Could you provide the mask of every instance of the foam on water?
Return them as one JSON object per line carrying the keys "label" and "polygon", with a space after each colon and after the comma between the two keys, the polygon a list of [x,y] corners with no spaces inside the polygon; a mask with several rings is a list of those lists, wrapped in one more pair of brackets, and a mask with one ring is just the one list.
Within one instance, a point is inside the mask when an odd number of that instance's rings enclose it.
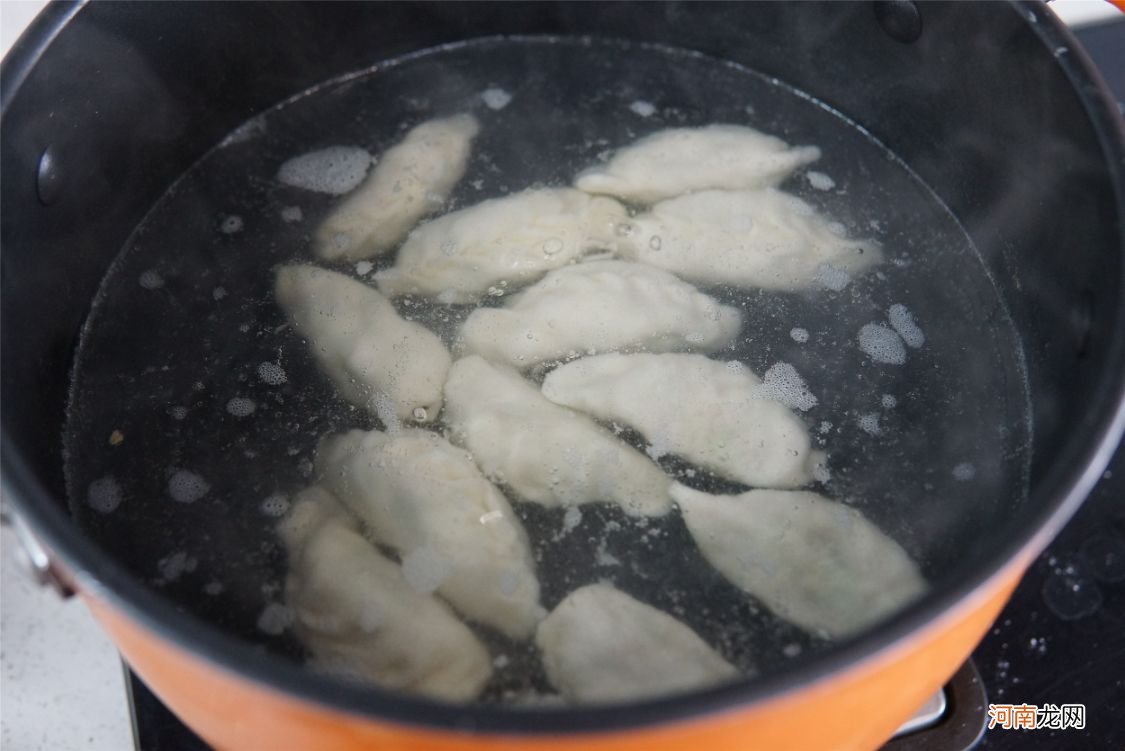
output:
{"label": "foam on water", "polygon": [[332,146],[294,157],[283,163],[277,172],[277,179],[286,185],[306,190],[333,195],[343,195],[352,191],[364,180],[373,162],[371,155],[364,149],[353,146]]}
{"label": "foam on water", "polygon": [[219,227],[221,233],[228,235],[236,234],[242,231],[244,227],[244,221],[241,216],[235,215],[229,215],[222,218]]}
{"label": "foam on water", "polygon": [[814,275],[814,281],[823,287],[832,291],[840,291],[844,289],[851,280],[850,275],[847,270],[833,265],[829,263],[821,263],[816,268]]}
{"label": "foam on water", "polygon": [[167,488],[169,495],[176,501],[182,503],[193,503],[207,494],[210,489],[209,483],[197,473],[186,470],[176,470],[168,480]]}
{"label": "foam on water", "polygon": [[857,420],[857,425],[865,432],[871,435],[881,435],[882,431],[880,424],[880,416],[876,413],[869,413],[858,416]]}
{"label": "foam on water", "polygon": [[112,513],[121,504],[123,497],[121,486],[113,476],[105,476],[94,481],[88,486],[87,501],[89,507],[102,514]]}
{"label": "foam on water", "polygon": [[154,290],[163,287],[165,282],[161,275],[156,270],[150,269],[145,271],[139,276],[138,281],[142,288],[150,290]]}
{"label": "foam on water", "polygon": [[905,364],[907,357],[903,341],[895,331],[880,323],[868,323],[862,327],[858,335],[859,346],[862,351],[877,362],[886,364],[901,365]]}
{"label": "foam on water", "polygon": [[293,613],[289,608],[280,603],[269,603],[261,612],[257,621],[257,628],[268,635],[278,635],[284,632],[293,622]]}
{"label": "foam on water", "polygon": [[493,110],[500,110],[507,106],[512,100],[512,96],[508,92],[501,88],[495,87],[490,87],[481,93],[481,98],[487,107]]}
{"label": "foam on water", "polygon": [[158,561],[157,566],[160,573],[160,581],[165,583],[176,581],[185,573],[190,573],[198,567],[198,560],[184,551],[178,551]]}
{"label": "foam on water", "polygon": [[909,310],[903,304],[893,304],[888,311],[888,321],[905,343],[912,348],[919,348],[925,343],[925,336],[923,332],[918,326]]}
{"label": "foam on water", "polygon": [[630,104],[629,109],[638,116],[646,118],[652,116],[656,111],[656,107],[650,102],[642,100],[636,100]]}
{"label": "foam on water", "polygon": [[286,495],[282,493],[274,493],[266,498],[262,501],[259,508],[264,515],[277,518],[285,515],[288,511],[290,507],[290,503]]}
{"label": "foam on water", "polygon": [[795,327],[790,330],[789,335],[796,343],[807,343],[809,339],[809,332],[803,328]]}
{"label": "foam on water", "polygon": [[830,176],[822,172],[816,171],[808,171],[805,176],[810,185],[815,189],[823,191],[828,191],[835,187],[836,183]]}
{"label": "foam on water", "polygon": [[788,363],[780,362],[770,367],[764,374],[762,386],[760,392],[763,398],[775,400],[791,408],[807,411],[818,404],[818,398],[812,394],[807,383],[800,375],[794,366]]}
{"label": "foam on water", "polygon": [[246,417],[253,413],[256,409],[256,405],[254,401],[245,397],[233,397],[226,403],[226,411],[230,414],[236,417]]}
{"label": "foam on water", "polygon": [[953,467],[952,474],[955,479],[962,481],[968,481],[974,479],[976,476],[976,468],[972,463],[966,462],[962,462]]}
{"label": "foam on water", "polygon": [[272,386],[278,386],[286,383],[288,379],[286,372],[279,364],[267,361],[263,361],[257,367],[257,374],[260,381]]}

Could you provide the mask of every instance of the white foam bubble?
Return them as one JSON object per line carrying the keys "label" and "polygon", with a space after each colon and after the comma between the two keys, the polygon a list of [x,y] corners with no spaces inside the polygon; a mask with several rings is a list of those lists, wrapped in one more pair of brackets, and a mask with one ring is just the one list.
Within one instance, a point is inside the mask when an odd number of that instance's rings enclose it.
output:
{"label": "white foam bubble", "polygon": [[244,220],[239,215],[229,215],[222,218],[219,228],[222,233],[230,235],[240,232],[244,227]]}
{"label": "white foam bubble", "polygon": [[807,384],[797,371],[794,366],[788,363],[780,362],[770,367],[763,376],[763,382],[759,392],[762,398],[777,401],[791,408],[806,411],[818,404],[818,398],[812,394]]}
{"label": "white foam bubble", "polygon": [[285,384],[288,380],[286,372],[279,364],[266,361],[262,361],[257,368],[257,374],[259,379],[263,382],[269,385],[274,386]]}
{"label": "white foam bubble", "polygon": [[303,220],[303,210],[298,206],[287,206],[282,209],[281,214],[282,220],[288,223],[296,223]]}
{"label": "white foam bubble", "polygon": [[511,101],[512,97],[508,92],[501,88],[497,87],[490,87],[481,93],[481,98],[487,107],[493,110],[500,110],[507,106]]}
{"label": "white foam bubble", "polygon": [[824,435],[831,431],[833,427],[833,423],[829,421],[825,420],[820,422],[818,426],[818,432],[822,435]]}
{"label": "white foam bubble", "polygon": [[638,116],[647,118],[653,115],[656,111],[656,107],[650,102],[642,100],[636,100],[630,104],[629,109]]}
{"label": "white foam bubble", "polygon": [[170,496],[175,500],[182,503],[191,503],[197,501],[209,492],[211,486],[203,477],[196,473],[186,470],[177,470],[170,477],[167,488]]}
{"label": "white foam bubble", "polygon": [[816,171],[808,171],[805,176],[810,185],[815,189],[823,191],[827,191],[833,189],[837,183],[828,175],[822,172]]}
{"label": "white foam bubble", "polygon": [[122,489],[114,477],[106,476],[90,482],[87,495],[87,503],[92,509],[100,513],[107,514],[111,513],[119,506],[123,499]]}
{"label": "white foam bubble", "polygon": [[964,462],[956,465],[952,470],[952,474],[955,479],[961,481],[969,481],[976,477],[976,468],[972,463]]}
{"label": "white foam bubble", "polygon": [[162,276],[156,270],[150,269],[140,274],[138,281],[142,288],[150,290],[154,290],[163,287],[165,282]]}
{"label": "white foam bubble", "polygon": [[290,503],[287,497],[282,493],[273,493],[262,501],[259,507],[261,512],[265,515],[271,517],[280,517],[285,515],[288,511],[290,507]]}
{"label": "white foam bubble", "polygon": [[415,549],[406,554],[402,560],[402,570],[407,583],[415,590],[422,593],[430,593],[436,590],[446,579],[450,571],[450,567],[448,561],[436,551],[431,548],[424,546]]}
{"label": "white foam bubble", "polygon": [[789,333],[791,338],[796,342],[801,343],[806,343],[809,339],[809,332],[803,328],[796,327],[791,329]]}
{"label": "white foam bubble", "polygon": [[888,311],[888,321],[906,344],[913,348],[919,348],[925,343],[925,333],[919,328],[909,310],[903,304],[893,304]]}
{"label": "white foam bubble", "polygon": [[365,276],[371,272],[374,268],[374,264],[369,261],[360,261],[356,263],[355,268],[356,274],[360,276]]}
{"label": "white foam bubble", "polygon": [[906,362],[906,350],[902,340],[896,332],[881,323],[870,323],[863,326],[858,335],[859,348],[870,357],[877,362],[888,364],[901,365]]}
{"label": "white foam bubble", "polygon": [[872,435],[879,435],[883,432],[879,423],[880,417],[877,413],[869,413],[858,416],[857,424],[863,431]]}
{"label": "white foam bubble", "polygon": [[370,154],[364,149],[353,146],[331,146],[292,158],[282,164],[277,173],[277,179],[286,185],[311,191],[333,195],[343,195],[355,189],[364,179],[373,161]]}
{"label": "white foam bubble", "polygon": [[173,406],[168,409],[169,414],[173,419],[182,420],[187,417],[188,411],[186,407],[180,406]]}
{"label": "white foam bubble", "polygon": [[608,551],[606,541],[603,539],[595,553],[595,563],[599,566],[605,567],[620,566],[620,560]]}
{"label": "white foam bubble", "polygon": [[172,582],[177,580],[185,573],[189,573],[197,569],[198,560],[182,551],[178,551],[158,561],[157,565],[160,572],[160,579],[164,582]]}
{"label": "white foam bubble", "polygon": [[896,407],[898,402],[896,397],[890,394],[884,394],[881,399],[881,403],[884,408],[888,409],[892,409]]}
{"label": "white foam bubble", "polygon": [[210,596],[216,596],[224,591],[225,587],[222,583],[216,580],[213,580],[205,585],[203,589],[204,593]]}
{"label": "white foam bubble", "polygon": [[256,409],[256,405],[254,401],[245,397],[234,397],[229,400],[226,405],[226,411],[230,414],[236,417],[246,417],[253,413]]}
{"label": "white foam bubble", "polygon": [[814,274],[814,281],[827,289],[834,291],[840,291],[844,289],[850,281],[850,274],[844,269],[828,263],[821,263],[816,268]]}
{"label": "white foam bubble", "polygon": [[293,613],[289,608],[279,603],[270,603],[260,612],[256,625],[259,630],[269,635],[280,635],[293,623]]}
{"label": "white foam bubble", "polygon": [[223,286],[218,286],[213,289],[212,296],[215,301],[219,301],[226,297],[228,294],[227,290]]}
{"label": "white foam bubble", "polygon": [[560,537],[570,533],[581,523],[583,516],[581,509],[577,506],[569,506],[566,510],[563,516],[563,524],[560,533]]}

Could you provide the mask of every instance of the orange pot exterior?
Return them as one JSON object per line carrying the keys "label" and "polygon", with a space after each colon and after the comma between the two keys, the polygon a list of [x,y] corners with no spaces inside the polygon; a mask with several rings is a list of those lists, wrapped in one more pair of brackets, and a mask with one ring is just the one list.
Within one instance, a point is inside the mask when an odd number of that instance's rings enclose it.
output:
{"label": "orange pot exterior", "polygon": [[664,725],[616,732],[541,736],[485,735],[423,729],[349,714],[297,699],[227,671],[141,629],[95,597],[82,594],[97,619],[107,629],[132,667],[176,715],[216,748],[226,751],[294,751],[378,749],[400,751],[481,751],[485,749],[558,749],[579,747],[587,751],[668,751],[687,748],[711,751],[744,751],[749,744],[761,749],[853,749],[857,751],[877,748],[934,692],[947,681],[983,637],[1016,586],[1031,556],[1025,556],[927,628],[885,649],[873,657],[808,686],[747,707]]}

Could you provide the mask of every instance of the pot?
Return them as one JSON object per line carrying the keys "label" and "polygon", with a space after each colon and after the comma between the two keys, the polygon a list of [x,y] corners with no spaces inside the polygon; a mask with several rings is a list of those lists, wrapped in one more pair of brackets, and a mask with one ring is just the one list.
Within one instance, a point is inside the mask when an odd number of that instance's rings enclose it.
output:
{"label": "pot", "polygon": [[[836,4],[500,4],[104,3],[51,5],[4,60],[2,75],[3,455],[3,493],[42,555],[35,558],[45,578],[82,597],[136,672],[174,712],[215,747],[228,749],[585,747],[595,749],[734,748],[875,748],[952,675],[984,634],[1031,561],[1073,513],[1103,471],[1125,427],[1125,140],[1115,105],[1076,42],[1039,3],[873,3]],[[450,706],[317,676],[184,612],[137,577],[114,551],[82,530],[68,514],[61,444],[70,372],[81,329],[100,281],[132,231],[172,182],[236,127],[298,91],[383,60],[458,41],[512,34],[597,36],[670,45],[738,63],[803,91],[846,116],[911,168],[955,215],[981,254],[1020,335],[1034,430],[1026,499],[991,509],[923,598],[865,633],[792,662],[786,670],[691,694],[613,707],[520,709]]]}

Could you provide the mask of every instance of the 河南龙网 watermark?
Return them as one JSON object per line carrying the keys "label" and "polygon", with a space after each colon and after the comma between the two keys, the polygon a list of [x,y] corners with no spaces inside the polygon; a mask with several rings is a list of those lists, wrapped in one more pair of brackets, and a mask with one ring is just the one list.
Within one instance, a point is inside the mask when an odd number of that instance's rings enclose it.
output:
{"label": "\u6cb3\u5357\u9f99\u7f51 watermark", "polygon": [[1026,704],[990,704],[988,709],[989,720],[988,729],[998,728],[1005,729],[1024,729],[1028,730],[1045,729],[1063,730],[1068,729],[1085,729],[1085,704],[1054,704],[1032,705]]}

